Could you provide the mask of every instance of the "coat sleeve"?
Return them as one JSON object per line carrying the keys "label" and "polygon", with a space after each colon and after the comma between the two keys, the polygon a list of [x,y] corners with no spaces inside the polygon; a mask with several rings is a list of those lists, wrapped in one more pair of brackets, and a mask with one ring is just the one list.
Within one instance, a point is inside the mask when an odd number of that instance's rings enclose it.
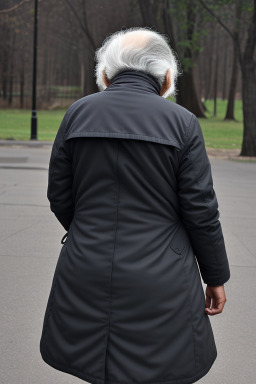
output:
{"label": "coat sleeve", "polygon": [[70,226],[74,213],[74,206],[72,192],[73,181],[72,164],[72,157],[69,145],[69,142],[65,142],[64,137],[67,127],[69,112],[67,111],[61,123],[54,141],[50,158],[48,174],[48,180],[47,197],[50,203],[50,208],[67,232]]}
{"label": "coat sleeve", "polygon": [[216,286],[221,285],[228,281],[230,277],[230,271],[221,224],[219,218],[218,201],[213,186],[213,182],[210,162],[206,151],[205,144],[201,128],[198,120],[193,113],[186,137],[184,146],[181,151],[180,158],[179,169],[177,173],[178,193],[181,217],[186,228],[195,254],[204,283],[210,286]]}

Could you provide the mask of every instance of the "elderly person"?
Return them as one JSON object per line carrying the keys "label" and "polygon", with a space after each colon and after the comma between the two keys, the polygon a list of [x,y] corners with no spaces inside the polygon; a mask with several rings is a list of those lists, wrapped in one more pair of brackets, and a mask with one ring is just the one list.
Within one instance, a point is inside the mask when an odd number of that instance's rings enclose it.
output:
{"label": "elderly person", "polygon": [[[200,125],[194,114],[173,102],[166,100],[167,95],[175,95],[175,84],[179,71],[177,60],[168,43],[167,37],[147,28],[131,28],[110,35],[96,53],[96,81],[101,92],[81,98],[69,107],[58,130],[51,153],[47,194],[51,209],[67,232],[63,238],[45,314],[40,344],[41,357],[51,367],[95,384],[151,383],[186,384],[196,382],[210,370],[217,356],[217,351],[209,316],[221,313],[226,301],[224,284],[231,278],[210,166]],[[207,286],[205,297],[201,277]]]}

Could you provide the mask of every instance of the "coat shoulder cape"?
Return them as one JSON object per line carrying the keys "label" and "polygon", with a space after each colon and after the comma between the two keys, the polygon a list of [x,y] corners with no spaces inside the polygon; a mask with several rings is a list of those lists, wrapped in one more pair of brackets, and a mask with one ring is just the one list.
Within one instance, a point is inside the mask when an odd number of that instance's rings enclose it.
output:
{"label": "coat shoulder cape", "polygon": [[[65,135],[64,137],[66,141],[72,138],[83,137],[103,137],[142,140],[173,146],[179,151],[182,147],[187,136],[188,130],[193,114],[184,108],[171,101],[162,98],[154,94],[147,95],[144,99],[142,95],[134,94],[138,99],[137,103],[133,103],[129,110],[129,100],[127,97],[127,103],[128,115],[124,118],[122,111],[121,105],[119,106],[120,101],[115,93],[107,92],[99,92],[80,99],[71,105],[66,114],[67,122]],[[152,103],[152,108],[149,107]]]}

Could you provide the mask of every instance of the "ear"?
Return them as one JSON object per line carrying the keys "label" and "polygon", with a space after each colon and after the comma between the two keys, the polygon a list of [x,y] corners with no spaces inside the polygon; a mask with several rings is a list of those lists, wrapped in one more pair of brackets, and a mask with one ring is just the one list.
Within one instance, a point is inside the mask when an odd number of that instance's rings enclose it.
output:
{"label": "ear", "polygon": [[110,84],[110,82],[106,74],[105,69],[102,71],[103,75],[103,79],[106,86],[107,88]]}
{"label": "ear", "polygon": [[161,96],[170,88],[171,84],[171,78],[170,69],[168,69],[166,73],[165,79],[162,85],[162,87],[160,93]]}

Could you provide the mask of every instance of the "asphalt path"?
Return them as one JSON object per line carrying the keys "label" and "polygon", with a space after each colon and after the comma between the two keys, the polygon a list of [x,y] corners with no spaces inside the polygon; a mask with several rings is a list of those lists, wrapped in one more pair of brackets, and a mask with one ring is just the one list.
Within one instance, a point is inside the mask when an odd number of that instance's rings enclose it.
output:
{"label": "asphalt path", "polygon": [[[1,353],[0,358],[0,382],[4,384],[70,384],[84,381],[50,367],[42,360],[39,350],[39,345],[44,313],[57,260],[61,247],[60,241],[65,232],[49,208],[49,203],[46,196],[48,172],[51,144],[44,143],[38,144],[33,145],[0,145],[0,238],[1,242],[0,253],[0,303],[1,307],[0,336]],[[215,189],[219,203],[220,217],[231,270],[231,278],[225,285],[227,301],[222,314],[209,317],[213,328],[218,352],[217,359],[208,374],[198,382],[205,384],[256,384],[256,308],[255,304],[256,284],[256,163],[210,158]]]}

